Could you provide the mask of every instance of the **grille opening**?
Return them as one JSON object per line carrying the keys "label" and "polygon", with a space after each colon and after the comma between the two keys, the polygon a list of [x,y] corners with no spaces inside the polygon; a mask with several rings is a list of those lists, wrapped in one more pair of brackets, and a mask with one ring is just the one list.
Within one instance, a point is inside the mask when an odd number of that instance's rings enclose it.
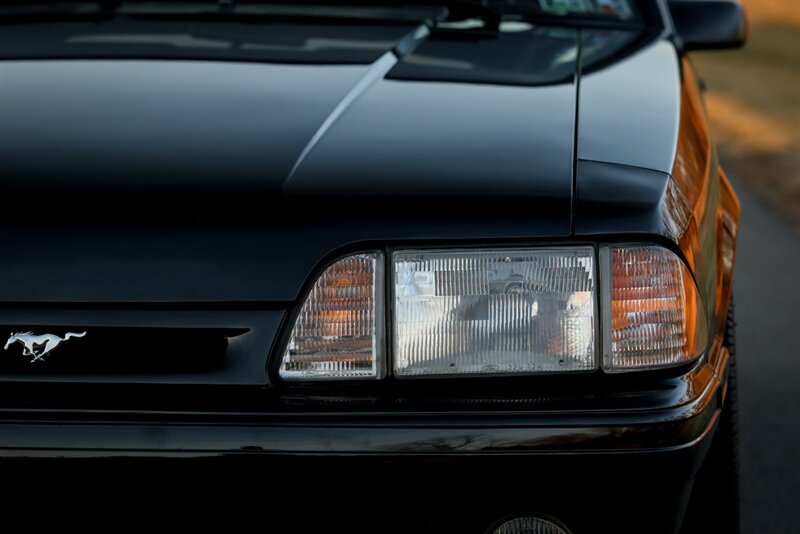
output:
{"label": "grille opening", "polygon": [[34,362],[32,355],[23,355],[24,345],[19,340],[8,344],[6,350],[0,352],[0,377],[14,375],[85,375],[166,374],[193,373],[216,370],[222,366],[230,339],[248,332],[248,329],[164,328],[74,327],[14,326],[6,329],[9,333],[0,332],[4,345],[12,333],[29,332],[36,336],[48,333],[63,339],[68,332],[78,333],[87,332],[84,337],[72,337],[58,343],[58,347]]}

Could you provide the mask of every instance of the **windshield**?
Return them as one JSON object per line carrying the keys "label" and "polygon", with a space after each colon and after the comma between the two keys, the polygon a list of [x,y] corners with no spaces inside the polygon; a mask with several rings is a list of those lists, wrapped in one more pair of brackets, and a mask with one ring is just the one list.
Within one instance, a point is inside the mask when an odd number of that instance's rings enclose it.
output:
{"label": "windshield", "polygon": [[[113,59],[189,59],[328,64],[371,64],[389,50],[401,52],[412,43],[419,43],[419,30],[429,31],[431,43],[462,39],[500,39],[513,50],[524,49],[529,37],[568,26],[581,26],[640,31],[648,25],[646,14],[650,0],[497,0],[481,2],[477,0],[342,0],[326,3],[322,0],[296,0],[292,3],[261,1],[183,1],[159,2],[145,1],[55,2],[46,1],[0,2],[0,59],[108,58]],[[488,64],[499,64],[517,55],[506,53],[486,59]]]}
{"label": "windshield", "polygon": [[531,19],[548,19],[596,21],[614,23],[645,23],[645,12],[652,8],[649,4],[652,0],[405,0],[275,0],[254,0],[186,1],[155,2],[147,0],[104,0],[93,2],[63,2],[43,0],[22,2],[2,2],[6,6],[13,6],[0,9],[5,14],[36,14],[51,15],[55,10],[61,14],[88,14],[94,11],[118,11],[138,13],[170,12],[197,13],[207,13],[215,11],[231,14],[288,14],[301,12],[312,13],[317,16],[332,16],[345,10],[351,16],[365,16],[381,18],[391,11],[394,16],[403,16],[403,12],[417,8],[439,6],[446,9],[449,20],[481,15],[492,14],[496,17],[510,16]]}
{"label": "windshield", "polygon": [[562,17],[594,18],[604,20],[633,21],[639,17],[634,0],[529,0],[525,1],[503,0],[497,0],[496,4],[508,6],[509,8],[533,14],[537,13]]}

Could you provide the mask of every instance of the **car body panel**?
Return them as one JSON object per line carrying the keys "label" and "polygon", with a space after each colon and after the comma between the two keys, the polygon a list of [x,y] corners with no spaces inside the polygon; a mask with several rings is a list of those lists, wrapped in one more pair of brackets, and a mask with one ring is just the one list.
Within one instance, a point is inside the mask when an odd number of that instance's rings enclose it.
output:
{"label": "car body panel", "polygon": [[[36,190],[43,224],[16,222],[13,258],[6,257],[2,266],[8,275],[0,287],[0,299],[11,302],[164,302],[293,301],[315,266],[339,249],[358,242],[455,239],[567,237],[575,226],[576,235],[595,235],[609,229],[571,210],[573,151],[580,159],[670,172],[678,123],[671,118],[678,101],[670,91],[676,80],[652,77],[650,69],[671,77],[675,51],[670,44],[633,32],[603,32],[582,37],[594,47],[581,81],[580,133],[574,146],[577,87],[567,73],[576,67],[568,52],[577,38],[574,30],[538,31],[520,58],[532,57],[537,49],[560,57],[557,69],[542,60],[538,78],[520,76],[518,61],[492,71],[480,60],[467,69],[454,58],[436,58],[442,46],[426,49],[425,42],[357,94],[345,109],[336,109],[376,65],[303,65],[186,61],[39,60],[6,62],[2,69],[6,120],[0,128],[0,157],[6,162],[8,194],[25,195]],[[76,211],[106,217],[110,226],[98,229],[67,220],[55,234],[45,219]],[[617,135],[608,136],[602,121],[613,120],[614,110],[632,105],[649,114],[634,122],[615,124]],[[450,43],[450,55],[488,57],[497,50],[480,40]],[[172,234],[136,226],[144,209],[150,220],[171,219]],[[274,253],[299,240],[308,245],[288,259]],[[603,191],[618,185],[594,176],[583,187]],[[452,208],[445,222],[433,208],[446,195]],[[37,261],[43,246],[59,269]],[[388,198],[398,208],[389,216],[377,206]],[[501,135],[508,139],[500,151],[486,140]],[[36,157],[43,139],[52,147],[47,158]],[[322,216],[334,217],[337,225],[317,225]],[[174,220],[181,211],[192,219],[190,224]],[[622,92],[613,89],[620,76],[627,81]],[[459,212],[469,216],[470,225],[457,222]],[[342,214],[348,204],[355,204],[352,216]],[[489,84],[469,81],[487,75]],[[17,219],[13,205],[5,216]],[[653,116],[665,123],[652,126]]]}
{"label": "car body panel", "polygon": [[[625,534],[641,533],[643,523],[651,534],[670,534],[675,532],[691,490],[690,481],[708,442],[689,449],[620,454],[466,455],[322,455],[239,453],[226,456],[146,457],[116,453],[106,457],[72,458],[68,461],[35,457],[0,461],[8,478],[17,481],[14,494],[6,501],[14,516],[26,514],[28,527],[34,530],[80,523],[84,531],[100,531],[124,519],[124,528],[139,532],[220,530],[240,532],[265,524],[277,531],[322,532],[341,524],[354,533],[384,533],[433,532],[448,534],[484,534],[502,518],[521,514],[563,517],[573,534],[592,533],[600,529]],[[51,502],[46,515],[22,496],[34,492],[42,479],[62,498]],[[603,495],[611,494],[626,510],[610,514]],[[509,484],[509,473],[517,473],[527,481],[522,491],[519,484]],[[69,491],[79,479],[85,487],[81,492]],[[75,499],[77,492],[83,505],[75,506]],[[87,501],[91,503],[92,514],[86,514]]]}
{"label": "car body panel", "polygon": [[[19,304],[207,304],[264,303],[286,313],[295,308],[313,273],[347,250],[446,243],[609,241],[620,235],[659,240],[679,251],[694,271],[712,323],[721,326],[726,304],[718,300],[729,291],[715,273],[721,253],[717,247],[719,219],[736,226],[736,208],[719,209],[719,173],[696,83],[672,43],[657,32],[538,27],[495,35],[475,34],[466,39],[459,33],[411,26],[389,27],[383,40],[367,32],[368,47],[354,41],[338,63],[307,44],[296,49],[292,62],[241,62],[188,59],[88,59],[43,59],[41,51],[1,63],[3,122],[0,126],[0,158],[4,163],[4,190],[10,199],[36,195],[36,217],[25,202],[8,202],[2,217],[10,229],[7,245],[14,253],[1,257],[0,301]],[[665,220],[670,182],[676,183],[693,215],[683,235],[670,235]],[[369,54],[356,57],[350,52],[364,48]]]}
{"label": "car body panel", "polygon": [[[352,243],[381,240],[462,239],[569,236],[576,88],[572,81],[534,89],[511,85],[382,80],[366,85],[345,109],[336,109],[376,65],[301,65],[188,61],[81,60],[6,61],[1,68],[4,122],[0,126],[0,159],[4,161],[6,194],[22,197],[36,193],[38,217],[24,217],[24,207],[9,206],[4,217],[14,221],[13,254],[0,260],[6,276],[0,284],[0,300],[12,302],[179,302],[294,301],[314,267],[335,251]],[[571,43],[561,30],[556,36],[537,35],[535,49],[563,48]],[[432,209],[446,196],[453,210],[446,218]],[[501,147],[486,144],[487,136],[513,133]],[[382,206],[389,197],[396,209],[388,217]],[[306,244],[288,257],[280,254],[300,242]],[[98,228],[90,217],[103,217],[108,223]],[[42,248],[47,250],[49,262],[40,262]],[[61,220],[56,232],[48,220]],[[44,142],[49,156],[39,157]],[[333,112],[339,118],[326,126]],[[166,229],[157,220],[171,221]],[[484,105],[470,109],[476,99]]]}
{"label": "car body panel", "polygon": [[[657,40],[615,63],[599,70],[583,73],[581,77],[577,155],[579,160],[597,161],[643,168],[668,173],[672,170],[678,138],[680,107],[680,62],[674,46],[667,41]],[[589,31],[583,38],[587,40],[597,38]]]}
{"label": "car body panel", "polygon": [[[417,494],[425,501],[386,528],[408,531],[418,524],[438,532],[481,533],[507,514],[554,514],[576,534],[596,531],[676,533],[724,405],[730,355],[722,340],[735,256],[738,201],[716,159],[699,85],[668,27],[636,28],[547,24],[498,26],[497,31],[472,31],[436,25],[429,14],[409,20],[356,30],[270,21],[273,34],[239,26],[222,31],[213,22],[175,32],[171,24],[148,22],[145,48],[136,53],[136,20],[104,27],[101,20],[49,34],[24,32],[25,22],[1,38],[28,44],[0,54],[0,147],[5,255],[0,255],[0,325],[8,330],[87,331],[90,335],[64,343],[48,362],[37,368],[10,352],[0,364],[0,461],[17,489],[43,471],[72,477],[79,471],[103,489],[116,486],[107,460],[151,482],[157,526],[185,519],[184,502],[235,523],[276,516],[266,508],[309,515],[306,497],[324,486],[322,521],[345,519],[350,494],[381,519]],[[295,315],[319,272],[342,255],[426,248],[590,246],[596,251],[619,242],[660,244],[681,256],[697,282],[712,331],[703,357],[678,367],[642,372],[403,381],[392,378],[357,383],[288,384],[276,373]],[[224,501],[247,500],[229,484],[235,472],[263,488],[256,506],[231,519]],[[530,482],[522,492],[504,485],[511,469]],[[414,496],[390,486],[393,479],[417,483],[426,478]],[[102,491],[97,500],[116,512],[116,493]],[[173,484],[152,484],[163,473],[174,473]]]}
{"label": "car body panel", "polygon": [[[0,158],[4,161],[6,194],[18,198],[36,194],[37,216],[30,217],[25,203],[9,203],[1,218],[13,229],[8,238],[13,254],[1,257],[0,301],[12,304],[80,306],[166,304],[171,306],[265,304],[285,321],[317,272],[335,257],[352,250],[437,244],[609,242],[618,238],[657,240],[678,251],[695,273],[711,321],[718,333],[725,314],[730,275],[716,277],[720,219],[735,228],[737,209],[719,209],[719,175],[697,86],[672,43],[653,31],[533,27],[520,31],[470,35],[408,24],[362,33],[321,53],[319,40],[310,39],[275,61],[202,61],[193,56],[141,60],[96,58],[81,47],[76,59],[47,59],[41,48],[2,63],[4,121],[0,126]],[[670,183],[676,183],[693,215],[682,235],[671,235],[668,225]],[[265,377],[252,373],[233,382],[264,383]],[[281,350],[276,330],[264,352]],[[299,26],[278,34],[284,55],[287,37]]]}

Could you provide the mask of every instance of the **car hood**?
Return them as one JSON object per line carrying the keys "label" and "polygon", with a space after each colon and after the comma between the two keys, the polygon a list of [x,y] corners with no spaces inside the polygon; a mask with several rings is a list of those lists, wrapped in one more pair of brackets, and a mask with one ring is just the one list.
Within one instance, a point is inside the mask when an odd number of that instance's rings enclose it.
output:
{"label": "car hood", "polygon": [[0,300],[24,302],[167,302],[294,301],[311,273],[343,250],[365,248],[377,243],[465,242],[492,239],[560,238],[570,235],[575,156],[577,29],[536,29],[523,36],[510,34],[498,39],[449,39],[447,35],[435,37],[422,25],[362,63],[242,62],[160,59],[65,59],[5,60],[0,66],[0,158],[3,169],[7,252],[0,259]]}

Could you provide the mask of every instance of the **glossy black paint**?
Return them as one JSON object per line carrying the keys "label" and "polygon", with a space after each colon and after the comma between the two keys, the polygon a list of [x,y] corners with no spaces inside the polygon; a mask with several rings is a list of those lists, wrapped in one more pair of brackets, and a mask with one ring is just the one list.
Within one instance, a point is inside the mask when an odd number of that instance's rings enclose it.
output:
{"label": "glossy black paint", "polygon": [[744,7],[740,0],[669,0],[669,8],[681,45],[685,51],[734,48],[740,47],[746,42],[748,33],[747,19]]}
{"label": "glossy black paint", "polygon": [[614,234],[652,234],[665,236],[667,233],[661,213],[661,208],[670,175],[664,172],[631,166],[584,160],[579,160],[577,167],[577,181],[576,224],[575,233],[582,236]]}
{"label": "glossy black paint", "polygon": [[[643,44],[635,53],[629,53],[603,69],[587,72],[581,77],[577,150],[577,159],[624,165],[667,173],[671,172],[677,146],[680,106],[680,70],[678,54],[671,42],[663,40]],[[595,44],[598,39],[606,39],[612,47],[625,51],[626,36],[613,32],[585,31],[582,36],[586,45]]]}
{"label": "glossy black paint", "polygon": [[[13,302],[184,302],[293,301],[316,264],[350,242],[566,237],[581,216],[571,212],[574,150],[579,158],[667,171],[675,153],[678,73],[674,49],[665,41],[638,50],[651,40],[635,32],[585,31],[582,38],[594,52],[582,64],[579,131],[575,148],[576,100],[576,29],[535,29],[518,60],[547,53],[566,58],[555,71],[541,59],[525,68],[539,78],[521,79],[517,70],[487,71],[482,63],[466,63],[471,77],[485,76],[485,83],[466,83],[444,67],[466,64],[436,55],[442,45],[421,45],[407,57],[368,65],[304,65],[174,61],[46,60],[5,62],[1,72],[4,93],[0,143],[4,195],[19,198],[36,193],[41,222],[20,217],[25,206],[11,202],[5,213],[15,254],[0,259],[5,276],[0,283],[0,299]],[[487,51],[508,56],[513,48],[481,36],[449,42],[449,55],[486,57]],[[619,107],[644,115],[630,122]],[[50,262],[39,262],[41,248],[47,248]],[[439,66],[440,82],[430,79],[437,70],[418,64]],[[512,46],[521,38],[516,33],[507,38]],[[448,211],[440,210],[442,198],[447,198]],[[94,222],[98,217],[108,222],[100,228]]]}
{"label": "glossy black paint", "polygon": [[[407,81],[404,59],[389,60],[368,65],[300,65],[173,61],[46,60],[5,62],[2,69],[4,121],[0,125],[0,160],[4,161],[4,195],[20,198],[35,192],[44,217],[60,221],[55,232],[52,223],[20,220],[13,204],[7,212],[15,255],[1,258],[0,300],[18,302],[102,302],[293,301],[316,264],[344,245],[368,241],[569,236],[576,90],[573,80],[532,90],[522,85]],[[537,31],[522,55],[577,47],[575,30]],[[464,56],[483,49],[481,41],[455,41],[451,48]],[[39,262],[41,248],[47,247],[50,262]],[[98,216],[109,222],[100,228],[94,222]],[[449,210],[439,210],[446,197]],[[487,142],[502,135],[501,144]],[[574,71],[574,59],[565,64]]]}
{"label": "glossy black paint", "polygon": [[[26,32],[24,23],[0,38],[27,43],[0,59],[0,188],[5,202],[0,222],[5,252],[0,259],[0,327],[90,328],[145,337],[168,348],[193,329],[227,337],[225,353],[202,368],[73,373],[0,367],[0,464],[18,489],[31,482],[84,476],[102,488],[119,486],[109,472],[147,482],[169,473],[169,483],[152,491],[145,528],[181,523],[186,509],[205,509],[222,524],[253,525],[264,506],[304,514],[309,481],[328,488],[322,507],[344,523],[351,493],[376,518],[397,517],[384,531],[482,532],[503,516],[518,513],[552,513],[578,534],[595,531],[675,533],[724,401],[728,355],[718,335],[726,310],[717,297],[725,280],[718,267],[721,216],[735,217],[695,99],[698,90],[669,25],[634,28],[536,25],[521,31],[467,31],[437,28],[424,16],[357,30],[276,23],[270,33],[206,22],[189,31],[189,50],[152,45],[139,52],[129,41],[114,52],[85,40],[71,48],[63,44],[88,28],[59,27],[56,33]],[[706,356],[688,366],[652,373],[455,381],[289,386],[271,376],[292,318],[315,275],[332,260],[350,252],[411,247],[601,244],[620,241],[657,242],[681,254],[694,273],[713,329]],[[670,179],[682,188],[694,216],[684,236],[669,235],[664,216]],[[204,55],[200,40],[232,42],[238,37],[263,46],[242,54],[223,47]],[[420,508],[391,506],[410,498],[391,485],[395,481],[419,485]],[[131,512],[122,493],[97,497],[114,517]],[[265,490],[243,496],[235,491],[235,475]],[[528,482],[523,493],[506,485],[511,472]],[[175,29],[149,20],[144,31],[170,33]],[[655,3],[652,10],[666,14],[666,3]],[[73,500],[62,500],[68,517]]]}
{"label": "glossy black paint", "polygon": [[[548,514],[568,520],[573,533],[609,532],[640,534],[643,530],[655,534],[668,534],[690,492],[685,482],[690,479],[702,446],[687,450],[600,455],[427,455],[401,456],[367,455],[327,456],[240,454],[223,457],[147,458],[118,454],[103,458],[75,458],[68,462],[35,458],[10,464],[0,458],[0,465],[11,479],[23,481],[13,487],[19,491],[6,500],[8,508],[25,513],[30,530],[79,525],[84,532],[103,532],[113,525],[124,531],[148,532],[161,531],[193,532],[210,530],[243,532],[262,527],[273,532],[327,532],[340,525],[349,532],[483,534],[501,518],[516,514]],[[58,499],[49,504],[49,514],[36,513],[35,505],[21,497],[39,487],[33,482],[45,480]],[[607,501],[598,497],[611,494],[620,508],[609,510]],[[73,486],[77,479],[85,489],[79,499]]]}

